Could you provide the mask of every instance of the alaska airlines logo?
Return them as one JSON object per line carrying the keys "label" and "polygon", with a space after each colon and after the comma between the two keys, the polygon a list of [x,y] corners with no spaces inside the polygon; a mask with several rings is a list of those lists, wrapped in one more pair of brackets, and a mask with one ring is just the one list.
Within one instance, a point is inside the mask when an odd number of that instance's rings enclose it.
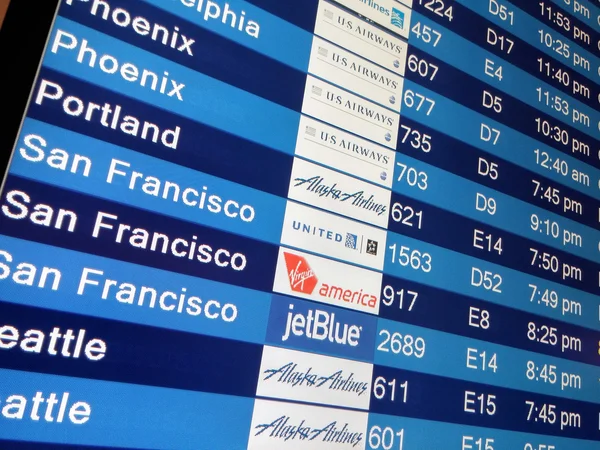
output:
{"label": "alaska airlines logo", "polygon": [[336,315],[320,309],[309,309],[306,314],[302,313],[294,313],[294,304],[290,304],[285,331],[281,338],[281,342],[285,342],[292,336],[305,337],[311,340],[323,341],[327,341],[331,343],[354,347],[358,346],[361,336],[362,326],[352,324],[342,323],[336,320]]}
{"label": "alaska airlines logo", "polygon": [[318,281],[316,276],[304,257],[285,252],[284,251],[284,256],[291,289],[296,292],[299,292],[311,295]]}
{"label": "alaska airlines logo", "polygon": [[[311,295],[319,281],[315,273],[304,257],[289,253],[284,251],[284,256],[290,287],[293,291]],[[378,298],[372,294],[366,293],[361,289],[357,291],[341,287],[333,284],[321,283],[318,293],[320,297],[366,306],[373,308],[377,307]],[[373,252],[377,253],[377,242],[369,240],[367,247],[370,245],[374,246]]]}
{"label": "alaska airlines logo", "polygon": [[268,369],[264,371],[264,381],[271,380],[294,387],[312,387],[316,389],[323,387],[328,390],[354,393],[359,397],[368,390],[369,383],[360,381],[354,379],[354,373],[345,375],[343,370],[339,370],[329,375],[320,375],[312,372],[312,366],[305,370],[298,370],[298,363],[290,362],[280,367],[273,369]]}
{"label": "alaska airlines logo", "polygon": [[268,423],[255,425],[256,437],[266,432],[268,437],[279,439],[286,441],[312,441],[316,440],[327,443],[338,444],[351,444],[354,448],[363,441],[363,432],[349,430],[348,423],[345,423],[340,427],[337,421],[333,421],[322,427],[315,427],[308,424],[306,418],[296,422],[289,416],[283,415]]}
{"label": "alaska airlines logo", "polygon": [[330,198],[337,201],[345,203],[350,203],[352,206],[374,212],[379,216],[385,214],[387,210],[386,204],[374,202],[374,194],[369,195],[362,190],[354,192],[346,192],[339,188],[337,183],[328,184],[323,176],[314,176],[306,178],[298,177],[294,179],[294,187],[303,187],[309,192],[316,194],[321,198]]}

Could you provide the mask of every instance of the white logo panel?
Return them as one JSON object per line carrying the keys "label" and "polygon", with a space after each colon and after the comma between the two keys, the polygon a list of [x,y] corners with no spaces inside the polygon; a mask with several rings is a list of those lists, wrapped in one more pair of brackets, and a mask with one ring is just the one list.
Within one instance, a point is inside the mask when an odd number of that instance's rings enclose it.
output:
{"label": "white logo panel", "polygon": [[323,0],[320,0],[314,33],[368,59],[404,77],[408,48],[408,44],[397,36],[389,34],[334,5]]}
{"label": "white logo panel", "polygon": [[296,155],[309,159],[330,167],[356,176],[371,182],[391,188],[393,181],[393,177],[396,152],[306,116],[301,116],[295,151]]}
{"label": "white logo panel", "polygon": [[295,250],[280,247],[273,289],[274,292],[316,301],[327,304],[377,315],[379,311],[382,282],[382,273],[368,270]]}
{"label": "white logo panel", "polygon": [[288,198],[317,207],[379,226],[387,229],[391,191],[383,188],[295,157],[294,159],[288,193]]}
{"label": "white logo panel", "polygon": [[261,396],[355,408],[368,410],[369,406],[373,366],[371,364],[268,346],[264,346],[257,391],[257,396]]}
{"label": "white logo panel", "polygon": [[368,413],[279,402],[257,399],[255,402],[249,439],[248,450],[358,450],[365,449],[368,418]]}
{"label": "white logo panel", "polygon": [[354,221],[293,202],[287,201],[281,240],[282,244],[300,248],[331,257],[376,269],[383,270],[386,241],[386,234],[385,230]]}
{"label": "white logo panel", "polygon": [[376,102],[397,112],[401,110],[402,98],[403,78],[316,36],[313,39],[309,68],[310,73]]}
{"label": "white logo panel", "polygon": [[302,112],[329,123],[394,149],[397,143],[400,115],[394,112],[328,83],[308,75],[303,100]]}
{"label": "white logo panel", "polygon": [[408,38],[410,27],[411,9],[394,0],[335,0],[339,3],[380,25],[400,35],[405,38]]}

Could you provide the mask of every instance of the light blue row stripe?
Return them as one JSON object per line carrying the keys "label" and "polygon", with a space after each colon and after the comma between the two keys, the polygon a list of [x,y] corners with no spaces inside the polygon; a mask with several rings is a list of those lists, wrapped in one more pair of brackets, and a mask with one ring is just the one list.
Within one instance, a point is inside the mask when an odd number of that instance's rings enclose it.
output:
{"label": "light blue row stripe", "polygon": [[[525,445],[529,443],[534,450],[541,449],[540,445],[554,445],[556,450],[597,450],[599,442],[532,434],[457,424],[369,413],[369,431],[376,427],[382,430],[388,428],[387,435],[395,434],[403,430],[403,449],[446,449],[485,450],[488,443],[488,450],[497,449],[507,450],[526,449]],[[400,448],[400,438],[396,436],[394,441],[395,449]],[[372,447],[367,439],[367,450],[378,450],[382,447]],[[374,444],[379,443],[375,439]],[[481,442],[477,443],[480,438]]]}
{"label": "light blue row stripe", "polygon": [[[14,261],[10,264],[3,253],[0,259],[2,274],[7,276],[0,281],[0,298],[7,302],[97,317],[232,339],[254,343],[264,343],[271,301],[270,294],[203,279],[128,263],[0,235],[0,250],[11,255]],[[118,284],[129,283],[136,287],[138,294],[142,286],[154,288],[158,294],[169,291],[179,295],[185,287],[187,297],[196,296],[202,300],[203,311],[208,300],[216,300],[222,305],[230,303],[237,307],[237,319],[232,322],[225,322],[219,319],[209,319],[202,314],[195,316],[182,312],[162,310],[158,303],[152,309],[147,303],[141,306],[118,301],[115,297],[116,287],[111,288],[108,299],[102,299],[103,283],[108,279],[117,280]],[[17,284],[11,279],[17,264],[28,261],[40,270],[44,267],[56,268],[62,273],[57,291],[52,289],[53,276],[49,276],[45,288],[37,287],[38,279],[33,287],[26,284]],[[91,273],[86,277],[90,280],[97,281],[100,285],[85,284],[79,296],[78,292],[84,268],[103,272],[103,274]]]}
{"label": "light blue row stripe", "polygon": [[[600,58],[592,54],[574,42],[505,0],[498,1],[499,4],[507,6],[509,11],[515,15],[512,26],[508,20],[502,20],[498,15],[494,15],[489,12],[489,1],[479,1],[475,2],[467,0],[456,0],[460,3],[499,26],[507,30],[524,41],[532,45],[558,61],[572,68],[579,73],[583,75],[596,84],[600,81]],[[564,57],[541,42],[539,30],[549,33],[554,40],[558,39],[569,46],[570,52],[568,57]],[[576,63],[574,58],[576,54],[590,62],[590,69],[588,70]]]}
{"label": "light blue row stripe", "polygon": [[[250,19],[260,24],[260,31],[258,39],[230,26],[230,21],[223,25],[222,18],[204,20],[204,9],[201,13],[197,12],[197,8],[185,6],[180,0],[142,0],[148,3],[203,28],[225,37],[253,50],[278,60],[289,66],[303,71],[307,70],[311,51],[312,35],[304,30],[243,0],[227,0],[231,11],[237,12],[244,11],[246,24]],[[206,1],[196,3],[202,3],[206,6]]]}
{"label": "light blue row stripe", "polygon": [[[595,110],[538,79],[523,70],[478,46],[420,14],[414,12],[414,20],[429,26],[443,35],[436,46],[422,41],[415,36],[411,36],[410,44],[498,89],[559,120],[589,135],[594,141],[588,144],[597,145],[600,138],[600,131],[598,127],[600,120],[600,112]],[[589,116],[591,123],[589,127],[569,120],[560,112],[548,107],[544,107],[539,101],[537,91],[538,87],[569,102],[571,109],[575,108]],[[502,65],[502,80],[488,75],[484,72],[486,59],[494,61],[496,69]],[[472,2],[478,5],[487,5],[487,2]]]}
{"label": "light blue row stripe", "polygon": [[[531,301],[532,288],[528,285],[536,285],[541,290],[550,289],[556,291],[560,299],[564,298],[580,302],[582,306],[582,313],[575,323],[596,330],[600,330],[600,324],[598,296],[542,279],[511,269],[487,262],[453,251],[388,231],[386,255],[383,272],[399,277],[505,306],[559,320],[573,322],[562,315],[561,309],[551,309]],[[392,261],[392,252],[389,248],[395,244],[397,256],[401,246],[406,246],[413,250],[429,253],[431,257],[431,269],[428,273],[420,269],[416,270]],[[497,288],[502,292],[496,292],[471,285],[472,267],[500,275],[502,283]],[[497,284],[495,279],[493,285]]]}
{"label": "light blue row stripe", "polygon": [[[581,0],[550,0],[558,5],[566,11],[573,14],[573,17],[580,20],[600,33],[600,8],[594,5],[591,1]],[[577,5],[586,7],[590,11],[589,18],[580,7],[577,11]]]}
{"label": "light blue row stripe", "polygon": [[[85,59],[83,64],[77,62],[78,48],[71,50],[59,48],[56,53],[48,51],[43,61],[45,66],[120,93],[126,92],[128,96],[189,118],[229,132],[233,132],[247,139],[288,153],[293,154],[300,117],[299,113],[267,101],[257,96],[155,55],[59,16],[50,40],[51,49],[57,33],[61,30],[75,36],[81,45],[83,38],[88,40],[88,46],[97,52],[96,68],[88,67],[89,59]],[[160,76],[167,70],[171,79],[186,85],[182,92],[183,101],[178,100],[176,96],[171,97],[141,85],[139,80],[135,82],[126,81],[119,73],[111,74],[106,73],[97,66],[99,58],[104,54],[113,55],[121,65],[127,62],[135,64],[141,72],[144,68]]]}
{"label": "light blue row stripe", "polygon": [[[152,211],[260,240],[279,244],[279,236],[281,231],[286,203],[286,199],[175,164],[32,119],[27,118],[24,124],[10,170],[13,174],[110,200]],[[43,137],[48,146],[42,148],[39,139],[32,139],[30,144],[42,149],[47,157],[52,149],[63,149],[71,155],[71,164],[76,153],[90,159],[91,165],[88,177],[83,176],[83,163],[75,174],[70,171],[70,164],[65,171],[48,166],[46,159],[39,162],[29,161],[21,155],[21,149],[30,158],[39,156],[36,152],[28,147],[25,140],[28,135]],[[248,205],[255,211],[254,217],[250,222],[238,217],[228,217],[223,210],[217,213],[210,212],[208,198],[211,194],[222,198],[221,207],[229,200],[235,201],[239,206]],[[188,186],[202,194],[204,185],[208,188],[204,207],[186,205],[183,200],[183,192]],[[155,195],[146,194],[141,188],[145,177],[154,177],[161,181],[159,192]],[[177,202],[173,202],[173,188],[164,199],[164,187],[167,181],[181,186]],[[145,176],[135,179],[134,189],[129,188],[134,170]],[[120,162],[114,165],[112,179],[108,182],[112,160]],[[199,203],[200,197],[192,195],[188,198]],[[239,209],[234,208],[229,211],[238,214]],[[126,175],[114,174],[116,170]]]}
{"label": "light blue row stripe", "polygon": [[[434,92],[407,80],[405,84],[405,89],[409,89],[434,101],[435,105],[428,116],[426,108],[418,110],[403,105],[403,115],[480,149],[579,191],[600,200],[600,170],[573,157],[548,146],[503,124],[465,107]],[[588,175],[590,179],[590,185],[586,186],[574,180],[569,176],[565,177],[555,172],[542,168],[536,161],[535,149],[546,152],[555,160],[559,159],[566,161],[571,172],[575,170]],[[488,142],[481,139],[481,124],[500,131],[500,136],[495,144],[493,135]],[[597,149],[591,146],[590,155],[591,160],[600,159],[600,155],[596,156]]]}
{"label": "light blue row stripe", "polygon": [[[397,154],[393,191],[459,214],[507,231],[523,237],[587,259],[600,264],[600,231],[561,216],[463,178],[405,155]],[[549,219],[558,223],[561,231],[566,230],[579,234],[582,238],[582,246],[563,245],[562,233],[559,240],[550,235],[531,229],[531,214],[535,214],[540,218]],[[407,183],[407,168],[402,176],[402,180],[398,181],[403,169],[399,163],[427,174],[427,189],[420,189],[418,185],[412,186]],[[496,201],[496,212],[492,215],[485,211],[476,211],[476,198],[478,193]],[[452,201],[448,202],[448,189],[450,185],[452,190]]]}
{"label": "light blue row stripe", "polygon": [[[379,318],[378,323],[378,335],[374,360],[375,364],[469,381],[588,402],[600,403],[600,384],[598,380],[599,367],[594,366],[474,339],[416,326],[401,323]],[[408,335],[415,339],[422,338],[426,344],[422,357],[408,356],[402,353],[394,354],[389,345],[380,347],[389,351],[382,351],[379,347],[386,337],[387,333],[381,334],[381,330],[387,330],[390,334],[399,333],[404,338]],[[539,380],[530,380],[526,374],[528,361],[533,361],[536,367],[541,368],[544,364],[556,366],[556,383],[551,383],[539,378],[540,369],[535,373]],[[569,387],[566,379],[564,389],[561,389],[562,373],[579,375],[580,388]],[[480,353],[486,352],[486,360],[489,364],[495,354],[495,370],[487,364],[483,367]],[[470,355],[472,359],[467,360],[469,348],[474,349]],[[527,339],[524,331],[522,339]]]}

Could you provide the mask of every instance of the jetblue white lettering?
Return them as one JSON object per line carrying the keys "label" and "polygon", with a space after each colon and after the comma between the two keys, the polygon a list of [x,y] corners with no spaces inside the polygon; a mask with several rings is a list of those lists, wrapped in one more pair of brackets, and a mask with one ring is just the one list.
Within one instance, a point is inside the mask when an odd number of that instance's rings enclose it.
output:
{"label": "jetblue white lettering", "polygon": [[282,342],[287,341],[291,335],[298,336],[305,336],[309,339],[329,342],[354,347],[359,344],[362,327],[355,325],[343,324],[337,321],[334,313],[329,313],[320,309],[309,310],[306,316],[301,313],[293,313],[294,305],[290,303],[289,307],[290,311],[287,317],[286,329],[282,337]]}

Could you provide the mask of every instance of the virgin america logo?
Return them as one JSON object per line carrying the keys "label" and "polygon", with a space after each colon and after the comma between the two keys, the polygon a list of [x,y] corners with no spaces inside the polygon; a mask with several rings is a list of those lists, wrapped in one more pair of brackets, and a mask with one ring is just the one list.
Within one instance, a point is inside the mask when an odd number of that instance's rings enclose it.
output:
{"label": "virgin america logo", "polygon": [[300,292],[306,294],[311,294],[315,288],[318,280],[315,274],[304,257],[285,252],[284,251],[284,256],[291,289],[296,292]]}

